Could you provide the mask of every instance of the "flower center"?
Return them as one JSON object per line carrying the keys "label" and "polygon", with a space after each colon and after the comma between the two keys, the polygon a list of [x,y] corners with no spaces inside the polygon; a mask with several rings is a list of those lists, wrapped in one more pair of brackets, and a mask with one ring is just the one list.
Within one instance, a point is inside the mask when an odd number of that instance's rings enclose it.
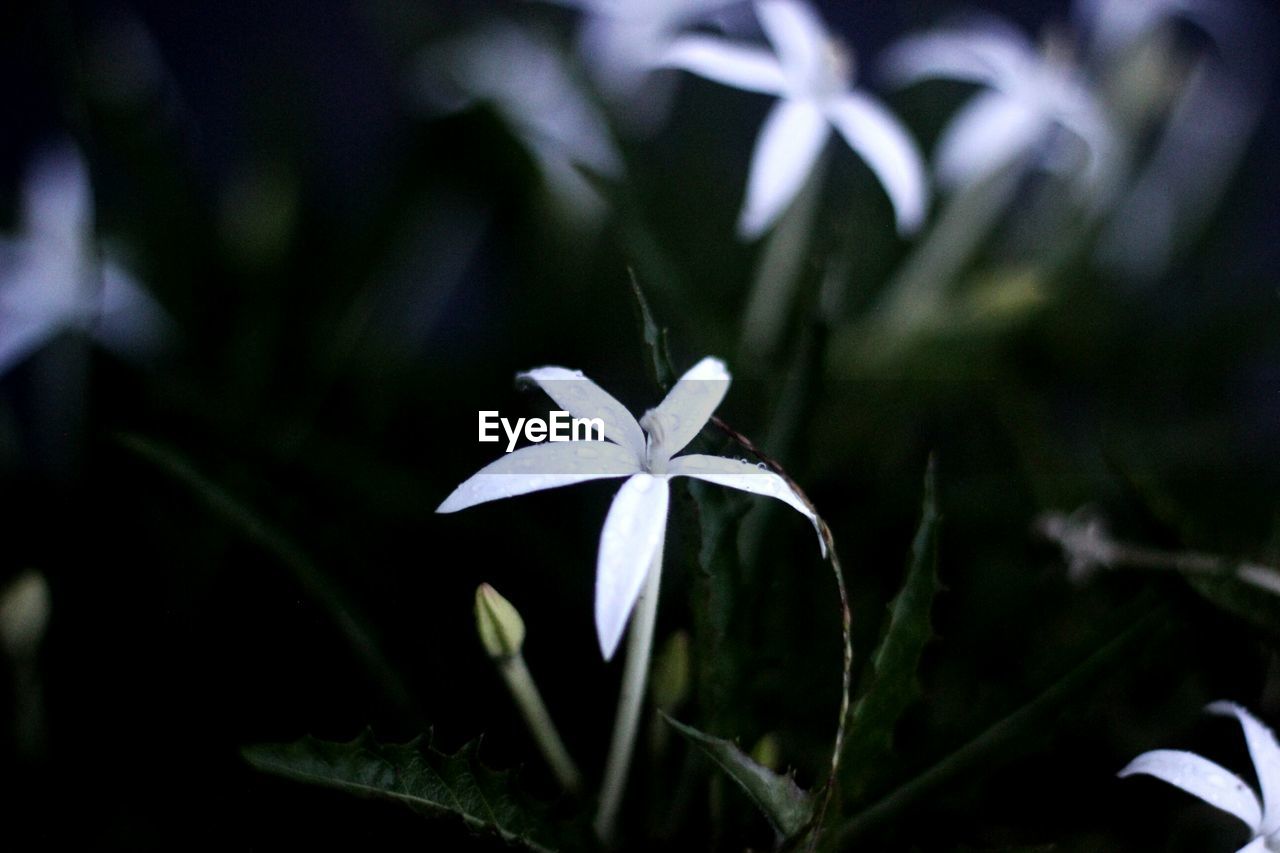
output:
{"label": "flower center", "polygon": [[840,94],[851,86],[855,70],[855,63],[853,53],[842,40],[835,38],[828,38],[825,43],[822,55],[821,72],[824,78],[819,85],[824,94]]}
{"label": "flower center", "polygon": [[647,440],[645,470],[652,474],[665,474],[671,454],[665,450],[666,439],[675,425],[672,416],[659,413],[657,409],[650,409],[640,420],[640,425],[645,432]]}

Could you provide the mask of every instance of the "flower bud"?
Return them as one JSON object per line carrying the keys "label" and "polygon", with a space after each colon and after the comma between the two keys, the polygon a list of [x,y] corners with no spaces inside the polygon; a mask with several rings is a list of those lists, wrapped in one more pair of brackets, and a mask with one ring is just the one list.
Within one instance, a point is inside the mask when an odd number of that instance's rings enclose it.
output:
{"label": "flower bud", "polygon": [[476,590],[475,610],[479,635],[486,652],[495,659],[509,658],[520,653],[525,637],[525,628],[522,618],[514,606],[491,586],[486,583],[480,585]]}
{"label": "flower bud", "polygon": [[759,739],[751,751],[751,758],[758,764],[776,772],[780,768],[782,756],[781,743],[776,733],[769,732]]}
{"label": "flower bud", "polygon": [[680,706],[688,696],[690,685],[690,638],[686,631],[677,631],[666,640],[655,658],[651,673],[651,696],[656,707],[666,712],[672,712]]}
{"label": "flower bud", "polygon": [[0,642],[13,657],[28,657],[34,654],[44,633],[48,621],[50,608],[50,594],[47,582],[39,571],[29,570],[21,575],[0,593]]}

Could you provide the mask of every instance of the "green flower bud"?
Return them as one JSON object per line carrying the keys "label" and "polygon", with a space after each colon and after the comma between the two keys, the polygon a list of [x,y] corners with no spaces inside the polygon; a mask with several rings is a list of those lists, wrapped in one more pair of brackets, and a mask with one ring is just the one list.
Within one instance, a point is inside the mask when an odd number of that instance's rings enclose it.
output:
{"label": "green flower bud", "polygon": [[522,618],[514,606],[491,586],[487,583],[479,585],[476,592],[475,610],[479,635],[486,652],[494,659],[510,658],[520,653],[525,637],[525,628]]}
{"label": "green flower bud", "polygon": [[751,758],[758,764],[776,772],[781,765],[782,753],[780,740],[776,734],[771,732],[764,735],[751,750]]}
{"label": "green flower bud", "polygon": [[36,570],[28,570],[12,582],[7,588],[0,592],[0,643],[13,657],[27,657],[34,653],[42,638],[48,621],[50,608],[50,591],[44,576]]}
{"label": "green flower bud", "polygon": [[690,636],[683,630],[674,633],[667,639],[654,659],[651,675],[650,688],[653,701],[656,707],[669,713],[678,708],[687,698],[690,687]]}

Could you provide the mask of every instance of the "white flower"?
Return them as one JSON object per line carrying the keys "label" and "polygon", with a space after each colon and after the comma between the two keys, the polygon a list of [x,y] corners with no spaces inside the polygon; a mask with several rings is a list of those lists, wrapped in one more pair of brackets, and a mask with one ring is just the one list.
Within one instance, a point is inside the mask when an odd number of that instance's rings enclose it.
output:
{"label": "white flower", "polygon": [[167,320],[165,314],[117,262],[105,257],[94,232],[92,194],[86,165],[76,148],[66,144],[39,157],[30,168],[23,187],[21,229],[17,238],[0,242],[0,375],[63,331],[74,330],[90,333],[100,342],[122,355],[145,355],[160,345]]}
{"label": "white flower", "polygon": [[[1116,148],[1109,122],[1078,69],[1063,57],[1040,53],[1019,31],[989,21],[982,24],[935,31],[902,39],[885,53],[884,66],[887,76],[898,85],[909,85],[922,80],[943,78],[976,83],[988,87],[969,101],[951,121],[940,140],[935,158],[935,174],[942,185],[951,189],[976,184],[1015,161],[1036,154],[1044,155],[1040,164],[1050,168],[1078,168],[1083,188],[1102,191]],[[1084,163],[1064,152],[1053,132],[1061,127],[1085,146]]]}
{"label": "white flower", "polygon": [[1095,47],[1103,54],[1111,54],[1129,47],[1164,24],[1180,19],[1192,21],[1203,28],[1212,36],[1230,22],[1236,10],[1232,4],[1222,0],[1122,0],[1076,0],[1072,11],[1081,28],[1088,32]]}
{"label": "white flower", "polygon": [[741,89],[775,95],[780,99],[768,116],[756,144],[738,231],[750,239],[768,230],[801,189],[834,126],[877,176],[893,205],[900,233],[913,231],[923,222],[928,196],[922,163],[916,144],[902,125],[879,101],[862,92],[850,89],[854,70],[851,54],[830,34],[812,7],[798,0],[756,0],[756,15],[775,52],[709,35],[692,34],[677,40],[668,52],[665,63]]}
{"label": "white flower", "polygon": [[1238,776],[1217,764],[1194,753],[1175,750],[1156,750],[1140,755],[1118,774],[1122,777],[1145,773],[1169,783],[1242,820],[1252,833],[1250,842],[1237,853],[1261,853],[1265,851],[1280,851],[1280,747],[1273,732],[1242,707],[1230,702],[1220,701],[1207,706],[1211,713],[1235,716],[1240,722],[1261,788],[1262,799]]}
{"label": "white flower", "polygon": [[491,106],[528,151],[553,196],[569,214],[587,223],[604,210],[603,200],[581,170],[616,179],[622,173],[622,162],[604,117],[572,72],[558,47],[539,33],[497,18],[471,33],[428,48],[419,56],[417,72],[418,95],[427,106],[447,112],[457,112],[481,104]]}
{"label": "white flower", "polygon": [[673,477],[686,476],[756,494],[774,497],[797,509],[818,527],[817,516],[781,476],[745,461],[709,455],[691,454],[671,458],[697,436],[727,392],[730,377],[722,361],[708,356],[684,374],[661,403],[638,422],[618,401],[579,372],[559,367],[542,367],[520,375],[541,387],[557,405],[575,417],[602,418],[606,441],[547,442],[521,448],[486,466],[454,490],[436,511],[447,514],[489,501],[585,481],[622,477],[628,478],[614,498],[604,524],[598,554],[595,597],[595,619],[601,650],[606,660],[612,658],[650,566],[660,561],[665,538],[669,493],[668,481]]}
{"label": "white flower", "polygon": [[579,9],[586,15],[579,34],[579,48],[604,95],[624,108],[623,119],[650,124],[666,111],[667,91],[654,91],[649,85],[652,71],[661,66],[665,53],[682,30],[741,0],[589,0],[559,0],[565,5]]}

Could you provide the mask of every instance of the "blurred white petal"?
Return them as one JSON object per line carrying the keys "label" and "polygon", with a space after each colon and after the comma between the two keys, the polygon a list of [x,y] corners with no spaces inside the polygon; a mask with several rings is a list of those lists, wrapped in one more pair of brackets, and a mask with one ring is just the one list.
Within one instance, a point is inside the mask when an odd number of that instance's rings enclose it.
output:
{"label": "blurred white petal", "polygon": [[888,49],[881,59],[881,67],[887,79],[895,85],[907,85],[927,79],[951,79],[1001,87],[1025,78],[1037,60],[1033,49],[1023,36],[1014,30],[992,24],[970,29],[928,33],[904,38]]}
{"label": "blurred white petal", "polygon": [[724,363],[717,358],[706,357],[685,373],[672,388],[661,403],[644,417],[654,451],[667,459],[689,444],[707,423],[727,392],[731,378]]}
{"label": "blurred white petal", "polygon": [[429,47],[419,54],[416,77],[419,101],[440,110],[456,110],[477,103],[488,103],[529,150],[553,190],[571,201],[588,199],[588,182],[570,167],[581,166],[603,176],[618,177],[624,166],[603,114],[572,72],[556,43],[538,33],[505,21],[492,21],[473,33]]}
{"label": "blurred white petal", "polygon": [[1171,784],[1240,819],[1256,834],[1260,827],[1262,817],[1261,808],[1256,795],[1238,776],[1213,762],[1193,753],[1176,750],[1156,750],[1139,755],[1117,775],[1123,777],[1139,774],[1149,775]]}
{"label": "blurred white petal", "polygon": [[47,315],[29,315],[13,314],[0,310],[0,375],[3,375],[40,348],[62,328],[61,324]]}
{"label": "blurred white petal", "polygon": [[614,498],[604,524],[599,547],[595,596],[595,618],[600,648],[606,661],[612,658],[649,570],[661,571],[660,565],[653,565],[663,548],[669,499],[669,486],[666,478],[639,473],[627,480]]}
{"label": "blurred white petal", "polygon": [[1236,853],[1268,853],[1267,838],[1260,836],[1250,842],[1244,847],[1239,849]]}
{"label": "blurred white petal", "polygon": [[898,119],[876,100],[856,92],[851,92],[831,101],[827,107],[828,117],[850,145],[875,173],[893,204],[898,228],[901,233],[914,232],[923,221],[928,201],[928,192],[923,163],[916,143]]}
{"label": "blurred white petal", "polygon": [[1264,816],[1262,834],[1268,835],[1280,829],[1280,746],[1273,731],[1254,717],[1251,713],[1236,703],[1220,701],[1209,705],[1207,710],[1215,714],[1235,716],[1241,724],[1252,760],[1262,789]]}
{"label": "blurred white petal", "polygon": [[632,475],[640,469],[637,461],[629,450],[608,442],[571,442],[549,442],[527,446],[506,454],[483,468],[455,489],[437,509],[436,513],[452,513],[481,503],[587,481]]}
{"label": "blurred white petal", "polygon": [[30,235],[67,247],[84,237],[93,228],[93,202],[87,165],[77,148],[69,143],[62,143],[38,153],[26,172],[23,187],[23,228]]}
{"label": "blurred white petal", "polygon": [[719,37],[699,35],[689,35],[676,40],[665,53],[662,62],[665,66],[683,69],[717,82],[748,91],[780,95],[787,87],[787,80],[777,59],[768,51],[754,47],[740,45]]}
{"label": "blurred white petal", "polygon": [[668,471],[670,476],[686,476],[754,494],[772,497],[786,503],[809,519],[818,533],[819,544],[825,558],[826,546],[815,513],[796,493],[784,478],[773,472],[745,461],[716,456],[697,454],[689,454],[672,459]]}
{"label": "blurred white petal", "polygon": [[636,462],[644,459],[646,447],[644,435],[637,421],[621,403],[580,372],[557,366],[546,366],[518,374],[518,380],[534,382],[565,411],[575,418],[600,418],[604,423],[605,437],[631,451]]}
{"label": "blurred white petal", "polygon": [[786,75],[793,80],[815,83],[823,78],[829,39],[824,23],[812,6],[799,0],[757,0],[754,6],[762,28],[776,51]]}
{"label": "blurred white petal", "polygon": [[940,184],[951,188],[973,184],[985,179],[1030,150],[1043,136],[1048,126],[1043,115],[1020,100],[998,91],[987,91],[974,96],[952,119],[939,141],[936,156],[936,173]]}
{"label": "blurred white petal", "polygon": [[815,101],[780,100],[771,110],[757,140],[750,169],[746,198],[739,222],[739,231],[745,238],[754,238],[768,229],[784,211],[800,190],[830,134],[828,120]]}
{"label": "blurred white petal", "polygon": [[101,293],[97,316],[92,325],[93,336],[107,348],[120,355],[137,358],[153,355],[162,349],[170,334],[171,322],[166,312],[118,263],[109,259],[100,267]]}

